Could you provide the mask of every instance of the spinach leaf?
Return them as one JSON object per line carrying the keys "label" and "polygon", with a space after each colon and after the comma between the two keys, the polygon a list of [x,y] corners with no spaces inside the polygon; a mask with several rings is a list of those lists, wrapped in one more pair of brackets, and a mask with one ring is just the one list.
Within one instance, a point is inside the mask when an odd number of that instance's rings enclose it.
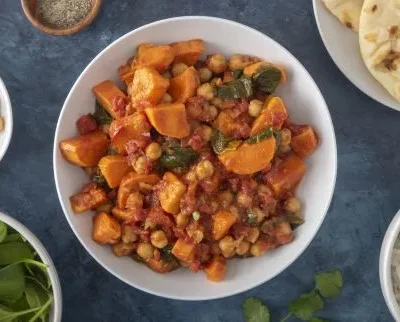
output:
{"label": "spinach leaf", "polygon": [[234,78],[235,79],[239,79],[243,74],[243,72],[241,71],[233,71],[232,74]]}
{"label": "spinach leaf", "polygon": [[[39,285],[31,281],[26,282],[25,294],[27,302],[28,303],[30,308],[37,308],[41,307],[49,300],[50,294],[46,291]],[[40,316],[40,317],[42,321],[45,321],[45,313]]]}
{"label": "spinach leaf", "polygon": [[2,243],[16,242],[19,241],[24,242],[25,240],[22,235],[21,235],[18,233],[12,233],[14,234],[9,234],[3,239]]}
{"label": "spinach leaf", "polygon": [[96,122],[101,125],[106,124],[110,124],[113,120],[113,119],[103,107],[97,102],[96,103],[95,111],[92,116],[96,121]]}
{"label": "spinach leaf", "polygon": [[170,147],[165,150],[160,158],[159,162],[162,167],[169,170],[178,169],[186,169],[192,164],[198,160],[199,155],[196,151],[189,147]]}
{"label": "spinach leaf", "polygon": [[16,301],[21,298],[25,289],[25,273],[23,267],[23,265],[19,264],[13,264],[5,267],[0,270],[0,301],[5,301],[9,302]]}
{"label": "spinach leaf", "polygon": [[256,226],[258,223],[258,217],[256,213],[251,209],[250,208],[247,212],[247,216],[246,221],[248,225],[252,226]]}
{"label": "spinach leaf", "polygon": [[0,223],[0,243],[6,238],[7,234],[7,225],[5,223],[1,222]]}
{"label": "spinach leaf", "polygon": [[276,89],[280,83],[282,79],[282,72],[277,68],[273,66],[266,66],[268,67],[263,67],[259,68],[255,74],[253,75],[253,79],[255,87],[259,90],[269,94],[272,94]]}
{"label": "spinach leaf", "polygon": [[214,151],[217,155],[223,153],[223,152],[232,151],[236,150],[238,147],[242,142],[241,140],[236,140],[224,135],[221,131],[216,131],[212,134],[211,139],[211,144]]}
{"label": "spinach leaf", "polygon": [[32,251],[30,247],[26,243],[16,241],[18,242],[12,242],[0,244],[0,265],[5,265],[12,264],[21,260],[28,259],[33,259],[34,256]]}
{"label": "spinach leaf", "polygon": [[[37,308],[36,310],[39,309],[35,314],[29,321],[29,322],[33,322],[37,320],[39,317],[47,315],[49,311],[51,303],[52,303],[54,297],[50,296],[46,303],[44,303],[42,307]],[[35,310],[34,308],[33,310]]]}
{"label": "spinach leaf", "polygon": [[2,304],[0,304],[0,321],[3,322],[7,322],[16,321],[17,318],[25,315],[31,313],[39,311],[39,308],[30,309],[19,311],[15,311],[8,307]]}
{"label": "spinach leaf", "polygon": [[172,251],[173,245],[169,244],[168,245],[161,249],[160,248],[161,258],[167,262],[176,261],[176,257],[173,255],[171,251]]}
{"label": "spinach leaf", "polygon": [[217,88],[217,97],[221,99],[229,100],[236,99],[241,99],[247,98],[253,95],[253,85],[251,79],[244,76],[239,79],[236,79],[230,82]]}
{"label": "spinach leaf", "polygon": [[261,132],[250,137],[246,140],[246,143],[253,144],[258,143],[270,137],[274,134],[273,128],[271,127],[267,129],[266,129]]}
{"label": "spinach leaf", "polygon": [[248,298],[243,304],[243,311],[245,318],[246,322],[270,322],[270,313],[268,309],[259,299],[255,298]]}

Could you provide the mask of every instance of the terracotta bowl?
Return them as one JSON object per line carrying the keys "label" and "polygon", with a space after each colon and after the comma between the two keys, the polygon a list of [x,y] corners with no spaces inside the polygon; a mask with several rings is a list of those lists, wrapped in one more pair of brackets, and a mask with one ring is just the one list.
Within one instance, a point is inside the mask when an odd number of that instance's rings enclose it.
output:
{"label": "terracotta bowl", "polygon": [[102,0],[92,0],[92,7],[90,11],[86,17],[75,25],[71,27],[62,29],[49,25],[42,21],[37,18],[36,12],[37,0],[21,0],[22,7],[25,14],[29,21],[37,28],[43,32],[49,34],[53,35],[62,36],[71,35],[80,31],[90,25],[98,13],[102,3]]}

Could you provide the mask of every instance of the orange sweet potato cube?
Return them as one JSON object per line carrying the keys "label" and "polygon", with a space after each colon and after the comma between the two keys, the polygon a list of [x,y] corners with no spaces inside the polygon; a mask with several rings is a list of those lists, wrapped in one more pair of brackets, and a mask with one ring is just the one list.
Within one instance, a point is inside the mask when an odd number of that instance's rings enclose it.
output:
{"label": "orange sweet potato cube", "polygon": [[214,282],[218,282],[224,279],[224,278],[226,274],[226,259],[222,256],[216,256],[211,259],[211,261],[205,266],[204,270],[207,276],[207,279]]}
{"label": "orange sweet potato cube", "polygon": [[186,191],[186,185],[181,182],[172,172],[166,172],[163,177],[163,181],[165,182],[165,187],[160,191],[159,196],[161,206],[165,212],[175,215],[175,214],[179,213],[180,209],[180,201]]}
{"label": "orange sweet potato cube", "polygon": [[132,83],[134,75],[134,72],[129,64],[125,64],[127,65],[123,65],[118,68],[118,74],[121,80],[128,86]]}
{"label": "orange sweet potato cube", "polygon": [[288,127],[293,129],[292,133],[291,142],[291,147],[296,154],[302,158],[304,158],[312,154],[315,150],[318,144],[318,140],[316,135],[312,127],[308,125],[298,126],[295,131],[292,125]]}
{"label": "orange sweet potato cube", "polygon": [[212,231],[214,240],[219,240],[227,234],[229,230],[234,224],[237,220],[238,219],[237,214],[227,210],[219,210],[212,218]]}
{"label": "orange sweet potato cube", "polygon": [[195,248],[195,244],[190,243],[181,238],[179,238],[174,245],[171,251],[172,254],[179,260],[186,262],[190,262],[193,260]]}
{"label": "orange sweet potato cube", "polygon": [[127,162],[125,157],[120,155],[109,155],[104,157],[100,160],[98,165],[102,175],[104,176],[110,188],[114,188],[118,187],[121,181],[125,174],[129,172],[131,166]]}
{"label": "orange sweet potato cube", "polygon": [[145,112],[151,125],[156,129],[158,133],[171,137],[178,138],[183,138],[188,136],[190,131],[189,125],[187,121],[186,114],[185,105],[181,103],[174,103],[170,104],[160,104],[153,108],[146,108]]}
{"label": "orange sweet potato cube", "polygon": [[204,41],[200,39],[195,39],[191,40],[179,42],[170,44],[174,52],[175,56],[174,63],[183,63],[189,66],[194,65],[199,59],[202,54],[205,50]]}
{"label": "orange sweet potato cube", "polygon": [[161,274],[169,272],[177,268],[178,266],[177,262],[175,261],[168,261],[160,259],[158,261],[153,258],[152,258],[146,262],[146,265],[156,272]]}
{"label": "orange sweet potato cube", "polygon": [[169,92],[175,102],[185,103],[188,99],[196,94],[196,90],[200,83],[198,73],[194,67],[187,68],[182,74],[171,79],[170,83]]}
{"label": "orange sweet potato cube", "polygon": [[277,197],[296,188],[296,187],[301,180],[304,175],[306,170],[306,166],[302,159],[292,152],[291,154],[287,155],[284,159],[280,160],[273,165],[270,171],[266,174],[267,181],[271,187],[274,193]]}
{"label": "orange sweet potato cube", "polygon": [[125,93],[110,80],[106,80],[92,88],[92,91],[100,105],[115,119],[122,117],[118,112],[113,109],[113,101],[118,97],[122,97],[126,99],[127,97]]}
{"label": "orange sweet potato cube", "polygon": [[121,227],[119,223],[111,216],[104,212],[100,212],[93,217],[93,229],[92,236],[93,240],[100,244],[116,244],[119,240],[121,236]]}
{"label": "orange sweet potato cube", "polygon": [[109,140],[106,135],[101,131],[96,131],[69,139],[61,141],[59,145],[60,150],[64,158],[71,163],[81,167],[85,167],[96,166],[101,158],[105,155],[109,144]]}
{"label": "orange sweet potato cube", "polygon": [[78,193],[70,197],[70,201],[72,209],[75,213],[80,213],[85,212],[89,210],[94,209],[107,203],[108,201],[107,195],[103,189],[96,187],[88,191]]}
{"label": "orange sweet potato cube", "polygon": [[273,97],[265,102],[265,107],[261,114],[257,118],[254,122],[252,126],[251,135],[254,135],[270,127],[277,129],[281,129],[288,117],[288,114],[284,103],[282,99],[278,97]]}
{"label": "orange sweet potato cube", "polygon": [[143,44],[138,46],[138,54],[133,63],[133,68],[135,69],[141,67],[151,67],[155,69],[160,72],[165,71],[173,61],[175,57],[174,51],[172,47],[167,45],[159,45]]}
{"label": "orange sweet potato cube", "polygon": [[168,88],[169,84],[169,80],[160,75],[157,70],[151,67],[140,67],[136,69],[131,87],[131,101],[134,106],[145,102],[152,105],[156,105],[161,99],[166,92]]}

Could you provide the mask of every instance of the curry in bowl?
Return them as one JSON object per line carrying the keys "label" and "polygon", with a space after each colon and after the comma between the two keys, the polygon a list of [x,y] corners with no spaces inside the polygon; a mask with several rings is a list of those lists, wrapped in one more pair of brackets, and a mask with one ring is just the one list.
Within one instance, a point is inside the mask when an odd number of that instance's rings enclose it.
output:
{"label": "curry in bowl", "polygon": [[312,126],[292,123],[283,100],[274,94],[277,87],[285,85],[286,75],[283,68],[253,56],[238,54],[228,57],[214,53],[201,60],[206,50],[203,40],[196,39],[163,45],[145,43],[138,46],[136,54],[117,70],[126,88],[122,90],[110,80],[104,80],[93,88],[97,103],[93,113],[81,116],[76,123],[79,135],[59,143],[61,153],[67,161],[84,169],[91,180],[70,198],[72,210],[77,214],[93,210],[93,240],[102,245],[111,245],[115,256],[129,256],[162,274],[183,266],[195,271],[204,270],[210,281],[222,281],[226,271],[226,260],[233,257],[261,256],[271,250],[291,242],[294,238],[294,229],[304,221],[301,215],[301,204],[294,191],[307,170],[304,159],[316,149],[318,140]]}

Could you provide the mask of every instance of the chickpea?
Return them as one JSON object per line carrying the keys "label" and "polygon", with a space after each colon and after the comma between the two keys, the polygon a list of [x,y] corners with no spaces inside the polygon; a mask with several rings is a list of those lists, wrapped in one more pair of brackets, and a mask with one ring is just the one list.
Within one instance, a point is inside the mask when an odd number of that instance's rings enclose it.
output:
{"label": "chickpea", "polygon": [[191,182],[191,183],[197,181],[197,177],[195,172],[193,171],[189,171],[186,175],[185,177],[186,181]]}
{"label": "chickpea", "polygon": [[222,100],[219,98],[214,98],[211,100],[211,104],[217,107],[218,109],[222,104]]}
{"label": "chickpea", "polygon": [[201,83],[205,83],[209,81],[212,77],[212,72],[207,67],[203,67],[198,70],[199,76]]}
{"label": "chickpea", "polygon": [[144,228],[145,230],[149,229],[153,229],[157,226],[153,221],[148,218],[145,219]]}
{"label": "chickpea", "polygon": [[134,242],[138,239],[138,235],[134,232],[134,230],[131,226],[125,225],[123,225],[122,228],[121,238],[123,243],[125,243],[125,244]]}
{"label": "chickpea", "polygon": [[291,131],[289,129],[285,128],[280,131],[280,145],[282,146],[289,145],[291,142]]}
{"label": "chickpea", "polygon": [[150,260],[153,256],[154,251],[154,247],[150,244],[148,243],[143,242],[139,243],[137,250],[137,254],[143,259],[146,261]]}
{"label": "chickpea", "polygon": [[258,192],[264,193],[268,193],[268,194],[272,195],[272,193],[271,189],[267,186],[263,184],[259,184],[257,190],[258,188]]}
{"label": "chickpea", "polygon": [[240,256],[242,256],[246,254],[249,251],[250,247],[250,243],[248,241],[244,240],[242,240],[236,248],[236,254]]}
{"label": "chickpea", "polygon": [[287,153],[291,151],[291,149],[290,145],[280,145],[279,148],[279,152],[282,153]]}
{"label": "chickpea", "polygon": [[214,97],[214,90],[212,86],[208,83],[207,83],[200,85],[197,89],[197,94],[198,96],[202,96],[208,100],[209,101],[213,99]]}
{"label": "chickpea", "polygon": [[162,150],[160,145],[156,142],[152,142],[154,143],[149,144],[146,149],[145,151],[146,155],[149,159],[154,161],[160,158],[162,154]]}
{"label": "chickpea", "polygon": [[250,251],[253,256],[258,257],[263,255],[266,251],[265,245],[262,242],[258,241],[255,244],[251,245]]}
{"label": "chickpea", "polygon": [[252,213],[256,216],[257,220],[257,223],[261,223],[265,217],[265,212],[263,212],[260,208],[256,207],[251,209]]}
{"label": "chickpea", "polygon": [[219,247],[224,257],[228,258],[232,257],[235,253],[235,241],[232,236],[228,236],[230,235],[226,236],[219,241]]}
{"label": "chickpea", "polygon": [[161,101],[161,103],[171,103],[173,101],[172,96],[167,93],[165,93],[162,98]]}
{"label": "chickpea", "polygon": [[186,105],[186,107],[187,111],[190,117],[194,119],[198,118],[202,112],[202,109],[197,107],[195,104],[190,104],[190,103]]}
{"label": "chickpea", "polygon": [[150,239],[153,246],[160,249],[165,247],[168,243],[168,240],[163,230],[158,230],[151,233]]}
{"label": "chickpea", "polygon": [[196,174],[198,179],[201,180],[208,177],[212,176],[214,173],[214,167],[210,161],[208,160],[203,160],[205,161],[201,161],[196,167]]}
{"label": "chickpea", "polygon": [[205,139],[208,143],[211,139],[211,138],[213,131],[211,127],[206,125],[203,125],[201,126],[202,130],[202,135],[203,139]]}
{"label": "chickpea", "polygon": [[220,203],[223,208],[226,208],[232,203],[233,199],[233,195],[230,191],[226,190],[218,194],[218,199]]}
{"label": "chickpea", "polygon": [[203,240],[204,236],[204,235],[203,231],[199,230],[189,230],[188,233],[189,237],[191,237],[194,241],[194,242],[198,244],[199,243]]}
{"label": "chickpea", "polygon": [[252,198],[248,195],[240,191],[237,195],[237,201],[242,207],[247,208],[251,207],[252,203]]}
{"label": "chickpea", "polygon": [[292,198],[287,199],[284,204],[284,210],[290,213],[298,213],[301,209],[301,203],[299,199],[295,197],[290,197]]}
{"label": "chickpea", "polygon": [[233,55],[232,55],[229,60],[229,68],[233,71],[241,71],[246,67],[254,62],[255,59],[253,57],[245,55],[237,54]]}
{"label": "chickpea", "polygon": [[260,234],[259,228],[253,227],[251,228],[250,229],[248,234],[245,239],[251,243],[255,243],[257,240]]}
{"label": "chickpea", "polygon": [[182,213],[178,213],[175,218],[175,221],[178,227],[183,227],[187,226],[189,222],[190,216]]}
{"label": "chickpea", "polygon": [[134,162],[133,167],[135,171],[139,174],[145,174],[146,169],[147,161],[145,156],[139,156]]}
{"label": "chickpea", "polygon": [[182,63],[178,63],[173,65],[171,71],[173,76],[176,77],[180,75],[188,69],[188,66],[186,64]]}
{"label": "chickpea", "polygon": [[207,60],[207,66],[213,73],[218,74],[223,73],[227,68],[227,63],[225,57],[219,54],[215,54],[210,56],[209,56]]}
{"label": "chickpea", "polygon": [[248,114],[253,117],[258,117],[261,113],[263,106],[263,102],[257,99],[255,99],[250,101],[248,110]]}
{"label": "chickpea", "polygon": [[127,256],[133,253],[135,249],[136,246],[132,243],[127,244],[123,243],[117,243],[112,246],[114,254],[119,257],[123,256]]}
{"label": "chickpea", "polygon": [[126,208],[131,209],[143,208],[143,196],[138,192],[132,192],[128,197],[126,203]]}
{"label": "chickpea", "polygon": [[165,71],[162,75],[163,77],[167,79],[171,79],[172,77],[171,73],[169,72],[171,71]]}
{"label": "chickpea", "polygon": [[211,121],[215,119],[218,115],[218,111],[216,107],[212,105],[208,105],[210,106],[204,106],[203,111],[204,117],[206,120],[207,121]]}
{"label": "chickpea", "polygon": [[212,86],[216,86],[218,87],[222,85],[223,83],[221,78],[216,77],[212,79],[210,83]]}

